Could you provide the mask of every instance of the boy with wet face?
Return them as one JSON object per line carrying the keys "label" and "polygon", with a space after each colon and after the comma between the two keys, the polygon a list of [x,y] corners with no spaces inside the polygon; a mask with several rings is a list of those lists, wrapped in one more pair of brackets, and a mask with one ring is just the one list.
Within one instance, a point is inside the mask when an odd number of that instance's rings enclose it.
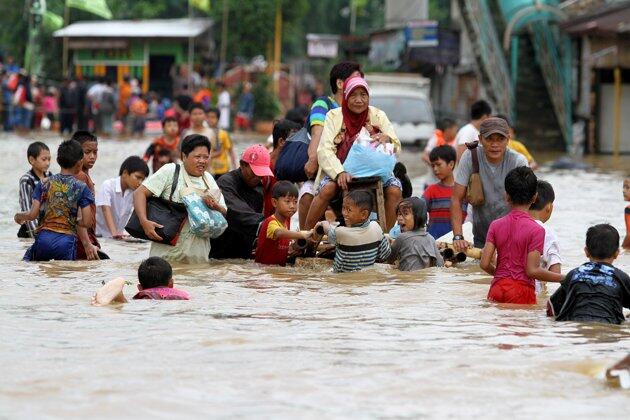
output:
{"label": "boy with wet face", "polygon": [[377,262],[387,261],[391,253],[389,242],[385,237],[379,223],[369,220],[373,205],[373,196],[368,190],[352,190],[346,194],[343,200],[342,214],[346,226],[333,227],[327,222],[319,222],[316,226],[322,226],[331,244],[336,245],[336,249],[333,267],[334,272],[344,272],[357,271],[373,265]]}
{"label": "boy with wet face", "polygon": [[272,202],[276,212],[271,216],[264,220],[260,228],[258,238],[255,256],[255,261],[262,264],[285,266],[287,260],[289,247],[291,240],[306,239],[310,238],[312,232],[298,232],[290,230],[290,225],[291,217],[297,212],[298,191],[294,184],[287,181],[280,181],[274,185],[272,192]]}
{"label": "boy with wet face", "polygon": [[[95,195],[95,185],[89,174],[89,172],[95,164],[98,154],[98,140],[95,135],[87,131],[78,130],[73,134],[72,139],[78,141],[81,145],[84,153],[83,160],[82,169],[76,176],[77,179],[85,183],[93,195]],[[96,208],[95,203],[91,203],[91,210],[92,220],[87,224],[87,228],[79,227],[78,234],[80,239],[77,249],[77,260],[94,260],[103,257],[108,257],[103,253],[97,253],[100,249],[100,245],[96,237],[95,228],[96,230]],[[87,247],[83,246],[88,242],[93,246]]]}
{"label": "boy with wet face", "polygon": [[396,239],[392,245],[392,251],[388,261],[392,263],[399,258],[399,269],[402,271],[413,271],[429,267],[436,266],[440,267],[444,265],[443,259],[438,249],[435,239],[426,231],[425,227],[427,219],[427,205],[423,199],[416,197],[412,197],[407,199],[402,200],[397,207],[397,222],[401,229],[401,233]]}

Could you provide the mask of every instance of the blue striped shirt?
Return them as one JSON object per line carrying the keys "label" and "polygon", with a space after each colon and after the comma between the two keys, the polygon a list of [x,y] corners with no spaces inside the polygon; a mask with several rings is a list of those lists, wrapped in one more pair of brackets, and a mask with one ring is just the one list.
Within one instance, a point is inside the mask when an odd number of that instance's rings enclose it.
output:
{"label": "blue striped shirt", "polygon": [[336,251],[333,266],[333,271],[338,272],[342,272],[357,271],[373,265],[378,261],[385,261],[391,255],[391,249],[388,241],[385,237],[379,224],[369,220],[361,225],[353,227],[341,227],[331,228],[328,234],[329,243],[336,245]]}

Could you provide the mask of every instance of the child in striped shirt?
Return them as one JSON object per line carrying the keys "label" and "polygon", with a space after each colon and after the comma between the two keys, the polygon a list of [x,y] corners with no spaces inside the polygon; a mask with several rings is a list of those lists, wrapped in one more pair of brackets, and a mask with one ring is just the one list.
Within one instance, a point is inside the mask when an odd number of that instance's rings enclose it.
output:
{"label": "child in striped shirt", "polygon": [[390,255],[391,249],[388,241],[385,237],[381,228],[377,222],[369,220],[373,205],[373,197],[371,193],[365,190],[352,190],[344,197],[342,210],[345,226],[331,227],[328,222],[321,222],[317,225],[324,227],[324,232],[328,234],[328,239],[331,244],[336,245],[336,250],[333,267],[333,272],[344,272],[357,271],[373,265],[377,262],[386,261]]}
{"label": "child in striped shirt", "polygon": [[[27,158],[31,168],[28,172],[21,177],[19,183],[19,202],[21,212],[30,212],[32,205],[32,196],[36,186],[42,179],[50,177],[53,174],[48,170],[50,165],[51,156],[50,151],[47,145],[39,141],[30,144],[27,150]],[[23,238],[34,238],[38,224],[38,219],[28,221],[21,225],[18,233],[18,237]]]}
{"label": "child in striped shirt", "polygon": [[[427,205],[427,209],[429,216],[429,221],[427,230],[430,235],[437,239],[448,233],[452,230],[450,213],[451,199],[455,183],[453,173],[456,160],[456,152],[454,148],[448,145],[444,145],[434,148],[431,152],[429,157],[434,175],[439,181],[438,183],[431,185],[424,191],[423,197]],[[462,221],[466,219],[466,213],[467,203],[462,203],[463,215]]]}

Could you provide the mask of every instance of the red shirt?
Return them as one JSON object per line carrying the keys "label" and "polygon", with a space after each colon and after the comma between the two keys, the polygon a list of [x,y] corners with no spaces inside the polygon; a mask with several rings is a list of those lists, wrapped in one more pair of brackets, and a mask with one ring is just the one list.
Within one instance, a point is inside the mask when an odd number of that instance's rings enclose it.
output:
{"label": "red shirt", "polygon": [[492,222],[489,228],[486,241],[495,245],[497,252],[497,264],[493,284],[498,280],[511,279],[525,283],[534,287],[536,281],[526,275],[527,256],[530,252],[537,251],[542,255],[544,246],[545,230],[528,213],[518,210],[513,210],[505,216]]}
{"label": "red shirt", "polygon": [[[255,255],[255,261],[262,264],[271,265],[276,265],[285,266],[287,261],[290,239],[283,238],[281,239],[276,239],[268,238],[267,232],[270,222],[278,222],[276,218],[272,215],[264,220],[259,230],[256,250]],[[290,220],[286,220],[285,225],[286,229],[290,230]]]}

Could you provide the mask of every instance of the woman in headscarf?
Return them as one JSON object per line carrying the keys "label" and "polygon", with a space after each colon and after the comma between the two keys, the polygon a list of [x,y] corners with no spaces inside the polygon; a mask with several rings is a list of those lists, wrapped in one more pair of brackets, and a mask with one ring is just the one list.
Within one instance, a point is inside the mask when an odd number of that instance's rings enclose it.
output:
{"label": "woman in headscarf", "polygon": [[[363,129],[367,130],[372,140],[384,144],[391,143],[395,152],[400,151],[400,143],[387,116],[383,111],[369,105],[369,87],[366,81],[359,75],[346,80],[343,87],[343,97],[342,106],[327,113],[321,138],[317,153],[318,155],[319,171],[314,185],[319,185],[319,189],[310,208],[305,225],[305,229],[312,229],[322,217],[330,202],[338,194],[339,189],[347,191],[348,183],[352,181],[352,176],[344,170],[343,165],[353,144]],[[383,185],[385,200],[387,230],[392,227],[396,219],[396,207],[402,198],[402,189],[400,181],[392,175]]]}

